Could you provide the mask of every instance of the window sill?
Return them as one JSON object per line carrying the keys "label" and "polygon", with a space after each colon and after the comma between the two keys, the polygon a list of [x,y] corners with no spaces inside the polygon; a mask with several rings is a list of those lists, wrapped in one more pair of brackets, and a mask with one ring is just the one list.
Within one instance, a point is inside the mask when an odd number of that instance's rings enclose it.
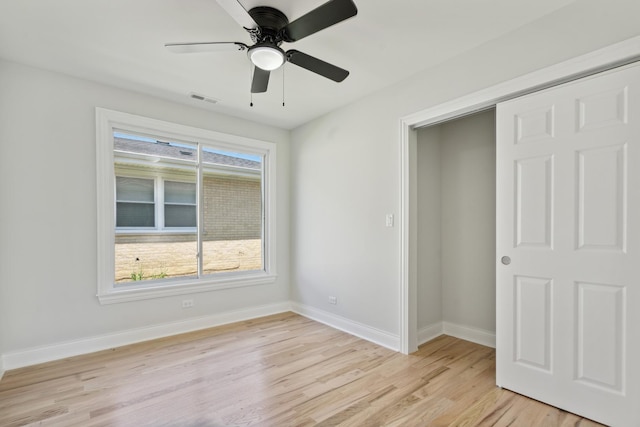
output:
{"label": "window sill", "polygon": [[113,288],[103,293],[99,293],[97,296],[101,304],[110,304],[150,299],[195,293],[260,285],[275,283],[277,276],[268,274],[264,272],[257,272],[233,276],[219,277],[208,279],[177,280],[170,283],[151,282],[147,285],[143,287],[137,287],[133,289],[119,288]]}

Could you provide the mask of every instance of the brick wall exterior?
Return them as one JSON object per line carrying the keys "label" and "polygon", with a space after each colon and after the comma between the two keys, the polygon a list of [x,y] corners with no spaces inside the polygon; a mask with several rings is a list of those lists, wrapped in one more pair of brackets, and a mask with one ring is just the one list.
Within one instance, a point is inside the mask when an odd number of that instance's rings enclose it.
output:
{"label": "brick wall exterior", "polygon": [[[143,279],[160,278],[162,274],[171,277],[195,276],[197,272],[196,250],[196,241],[191,242],[139,243],[121,243],[115,245],[115,279],[117,283],[130,282],[132,273],[143,273]],[[251,240],[203,241],[203,274],[212,274],[220,272],[258,270],[262,269],[262,243],[260,239]]]}
{"label": "brick wall exterior", "polygon": [[257,239],[261,238],[262,193],[260,181],[240,178],[216,176],[205,176],[203,182],[204,204],[204,240],[220,240]]}

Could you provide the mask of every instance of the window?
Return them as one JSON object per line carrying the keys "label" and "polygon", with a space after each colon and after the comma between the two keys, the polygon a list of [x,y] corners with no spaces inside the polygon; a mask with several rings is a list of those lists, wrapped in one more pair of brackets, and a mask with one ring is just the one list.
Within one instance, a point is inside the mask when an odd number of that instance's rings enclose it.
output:
{"label": "window", "polygon": [[97,109],[98,239],[98,297],[102,303],[107,303],[274,282],[275,278],[275,213],[273,199],[275,192],[275,144],[170,123],[103,109]]}
{"label": "window", "polygon": [[123,177],[116,177],[116,227],[135,227],[140,228],[155,227],[154,190],[154,180],[150,179]]}
{"label": "window", "polygon": [[[116,229],[120,231],[130,230],[167,229],[172,227],[187,228],[195,228],[197,224],[196,183],[182,182],[151,178],[139,178],[123,176],[119,176],[116,169]],[[156,203],[155,188],[160,188],[159,193],[163,195],[163,204]],[[163,225],[156,227],[156,210],[160,210],[158,217],[163,219]]]}
{"label": "window", "polygon": [[196,199],[196,187],[195,183],[188,183],[169,181],[164,181],[164,223],[165,227],[196,227],[196,214],[197,210]]}

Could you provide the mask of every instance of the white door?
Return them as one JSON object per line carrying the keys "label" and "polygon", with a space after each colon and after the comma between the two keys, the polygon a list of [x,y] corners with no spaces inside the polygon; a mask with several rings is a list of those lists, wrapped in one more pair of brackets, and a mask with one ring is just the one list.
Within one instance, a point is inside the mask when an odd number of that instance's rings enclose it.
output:
{"label": "white door", "polygon": [[497,111],[497,385],[597,421],[614,426],[640,426],[640,66],[628,66],[500,104]]}

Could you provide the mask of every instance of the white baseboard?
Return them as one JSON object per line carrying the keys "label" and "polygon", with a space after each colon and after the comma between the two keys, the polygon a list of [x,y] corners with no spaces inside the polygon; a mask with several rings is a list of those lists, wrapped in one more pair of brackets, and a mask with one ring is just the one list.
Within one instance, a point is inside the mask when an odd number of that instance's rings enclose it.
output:
{"label": "white baseboard", "polygon": [[291,310],[296,313],[334,328],[390,349],[395,351],[399,351],[400,345],[400,340],[398,335],[392,334],[329,312],[295,302],[291,302]]}
{"label": "white baseboard", "polygon": [[[400,341],[399,336],[343,317],[326,311],[295,302],[283,302],[183,320],[181,321],[128,330],[116,333],[91,337],[11,352],[0,355],[0,379],[9,370],[121,346],[241,321],[270,315],[290,311],[390,349],[399,352]],[[444,334],[495,348],[495,333],[486,330],[459,325],[448,322],[439,322],[418,330],[418,343],[422,344]]]}
{"label": "white baseboard", "polygon": [[433,324],[419,329],[417,333],[417,342],[418,346],[419,346],[443,334],[443,322],[438,322]]}
{"label": "white baseboard", "polygon": [[438,322],[422,328],[418,330],[418,345],[423,344],[443,334],[490,347],[495,348],[496,344],[496,340],[495,333],[487,330],[460,325],[449,322]]}
{"label": "white baseboard", "polygon": [[448,322],[443,322],[443,333],[447,335],[462,339],[486,346],[494,348],[496,347],[496,337],[494,332],[482,329],[459,325]]}
{"label": "white baseboard", "polygon": [[140,342],[217,326],[230,323],[291,311],[291,304],[286,302],[260,306],[194,318],[168,323],[133,329],[115,333],[91,337],[6,353],[0,357],[0,378],[3,371],[61,359],[68,357],[80,355]]}

